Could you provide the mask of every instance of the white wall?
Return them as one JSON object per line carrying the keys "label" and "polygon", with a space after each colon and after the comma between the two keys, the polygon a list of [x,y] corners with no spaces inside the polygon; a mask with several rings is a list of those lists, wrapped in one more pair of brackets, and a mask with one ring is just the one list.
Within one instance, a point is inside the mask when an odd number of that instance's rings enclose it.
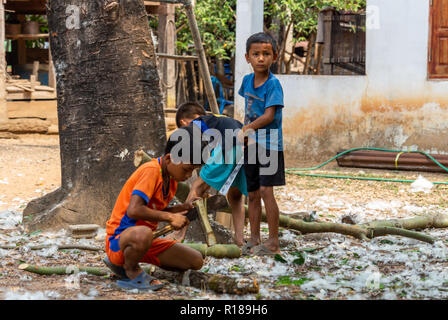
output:
{"label": "white wall", "polygon": [[[236,37],[236,49],[235,72],[235,102],[239,107],[235,109],[235,117],[240,120],[244,119],[244,99],[238,95],[238,91],[241,85],[243,77],[247,74],[252,72],[252,67],[245,61],[246,45],[246,41],[252,34],[264,31],[263,30],[263,25],[264,5],[263,0],[237,0],[237,14]],[[241,110],[241,104],[243,107]]]}
{"label": "white wall", "polygon": [[[429,20],[429,0],[368,0],[369,13],[366,40],[366,76],[320,76],[278,75],[285,94],[284,120],[283,124],[286,155],[298,159],[311,159],[326,158],[343,148],[365,146],[400,149],[410,148],[438,153],[448,153],[448,142],[444,138],[448,132],[448,81],[431,81],[427,79]],[[249,19],[239,11],[237,26],[237,46],[245,46],[246,34],[238,33],[241,28],[246,30]],[[238,91],[242,77],[249,72],[247,68],[243,71],[237,69],[235,91]],[[244,100],[237,98],[235,102],[237,113],[244,114]],[[237,67],[246,64],[241,51],[237,51],[236,59]],[[257,10],[249,10],[254,15],[259,15],[262,10],[258,2]]]}

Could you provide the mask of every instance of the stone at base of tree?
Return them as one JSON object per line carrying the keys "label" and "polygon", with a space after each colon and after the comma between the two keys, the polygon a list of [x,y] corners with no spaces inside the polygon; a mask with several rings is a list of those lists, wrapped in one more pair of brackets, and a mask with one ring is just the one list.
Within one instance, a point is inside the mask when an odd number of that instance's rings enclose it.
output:
{"label": "stone at base of tree", "polygon": [[[185,240],[187,242],[206,242],[206,236],[202,228],[201,224],[199,220],[195,220],[190,223],[187,229]],[[215,235],[217,243],[222,244],[233,244],[232,236],[232,232],[228,229],[219,223],[215,221],[210,219],[210,223]]]}
{"label": "stone at base of tree", "polygon": [[[98,212],[105,211],[105,207],[106,203],[101,203],[98,201],[92,201],[89,193],[94,191],[87,189],[80,191],[74,189],[67,191],[60,188],[53,192],[45,195],[43,197],[32,200],[23,211],[23,223],[26,231],[30,232],[38,230],[57,230],[68,227],[68,225],[85,224],[90,224],[105,225],[107,219],[105,215],[98,215]],[[100,200],[100,197],[94,198]],[[104,198],[104,202],[108,201]]]}

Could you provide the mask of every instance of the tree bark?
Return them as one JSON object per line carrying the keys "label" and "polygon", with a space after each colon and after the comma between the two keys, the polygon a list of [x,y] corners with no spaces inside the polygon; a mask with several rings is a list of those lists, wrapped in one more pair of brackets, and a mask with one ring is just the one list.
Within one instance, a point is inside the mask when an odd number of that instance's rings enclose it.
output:
{"label": "tree bark", "polygon": [[65,1],[49,0],[47,14],[50,33],[51,54],[54,60],[57,81],[61,166],[61,188],[43,197],[30,202],[23,213],[23,221],[27,230],[54,229],[71,224],[91,223],[104,225],[110,214],[116,199],[124,183],[135,169],[129,160],[135,150],[143,148],[153,157],[161,155],[166,139],[165,124],[154,50],[145,9],[142,0],[117,1],[113,0],[72,0],[69,8]]}

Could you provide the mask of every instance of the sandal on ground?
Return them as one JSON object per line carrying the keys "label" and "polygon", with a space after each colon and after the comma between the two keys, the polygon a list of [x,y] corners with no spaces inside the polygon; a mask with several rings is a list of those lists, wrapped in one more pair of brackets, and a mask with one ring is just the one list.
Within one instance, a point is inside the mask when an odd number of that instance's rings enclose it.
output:
{"label": "sandal on ground", "polygon": [[257,245],[255,245],[249,241],[246,241],[244,245],[241,248],[242,255],[250,255],[252,254],[251,249],[255,247]]}
{"label": "sandal on ground", "polygon": [[144,271],[142,271],[135,279],[119,280],[117,280],[117,284],[120,288],[125,289],[151,290],[155,291],[160,289],[166,285],[162,283],[155,285],[151,285],[151,282],[155,280],[159,280],[156,278],[151,276]]}
{"label": "sandal on ground", "polygon": [[106,256],[103,260],[103,261],[108,268],[118,277],[123,280],[129,279],[128,276],[127,276],[124,268],[120,266],[114,264],[110,262],[109,258]]}
{"label": "sandal on ground", "polygon": [[277,253],[273,252],[267,248],[264,244],[260,244],[260,245],[253,247],[252,255],[257,256],[272,256],[276,254]]}

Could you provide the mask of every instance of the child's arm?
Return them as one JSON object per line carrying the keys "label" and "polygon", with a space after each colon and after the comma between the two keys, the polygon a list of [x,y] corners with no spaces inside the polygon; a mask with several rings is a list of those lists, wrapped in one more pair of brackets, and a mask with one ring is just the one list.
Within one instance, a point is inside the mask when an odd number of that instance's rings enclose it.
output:
{"label": "child's arm", "polygon": [[266,108],[264,114],[256,119],[256,120],[246,125],[242,128],[243,133],[244,132],[251,129],[255,130],[266,127],[268,125],[274,120],[276,108],[282,106],[273,106]]}
{"label": "child's arm", "polygon": [[164,212],[165,211],[172,213],[177,213],[182,212],[186,210],[190,210],[190,209],[194,208],[193,203],[195,200],[202,199],[199,197],[195,197],[191,199],[187,199],[183,204],[179,204],[171,207],[165,208]]}
{"label": "child's arm", "polygon": [[189,223],[188,219],[183,215],[187,213],[187,210],[176,212],[178,213],[171,213],[167,211],[154,210],[148,207],[145,202],[141,197],[137,195],[132,195],[127,211],[128,217],[136,220],[155,221],[159,222],[164,221],[169,223],[173,226],[175,230],[181,229]]}

